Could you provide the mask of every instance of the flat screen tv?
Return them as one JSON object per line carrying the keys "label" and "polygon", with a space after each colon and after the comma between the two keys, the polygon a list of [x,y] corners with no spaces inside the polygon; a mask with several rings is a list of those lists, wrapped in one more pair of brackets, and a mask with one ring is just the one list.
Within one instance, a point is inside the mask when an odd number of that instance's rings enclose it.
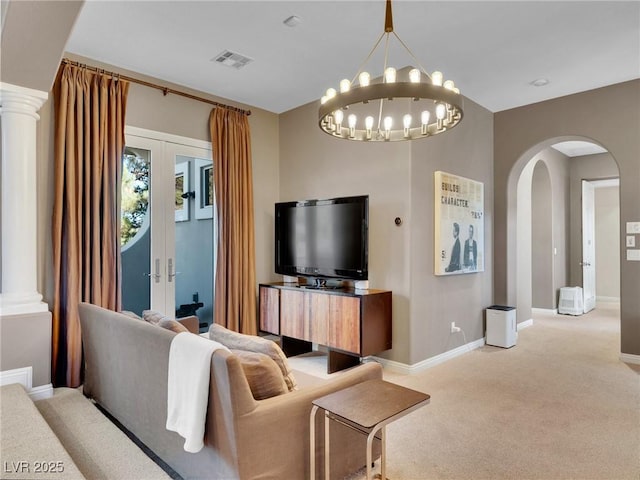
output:
{"label": "flat screen tv", "polygon": [[276,203],[275,208],[275,272],[283,275],[354,280],[368,280],[368,195],[320,200],[310,200]]}

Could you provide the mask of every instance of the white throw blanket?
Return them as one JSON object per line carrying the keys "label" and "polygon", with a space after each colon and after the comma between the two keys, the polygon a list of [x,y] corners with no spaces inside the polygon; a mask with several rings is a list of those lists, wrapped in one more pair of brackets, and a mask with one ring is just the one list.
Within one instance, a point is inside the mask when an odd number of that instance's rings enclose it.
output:
{"label": "white throw blanket", "polygon": [[166,429],[177,433],[185,438],[184,450],[191,453],[196,453],[203,449],[206,414],[208,405],[211,358],[214,351],[221,348],[228,350],[224,345],[191,333],[181,332],[174,337],[170,346],[168,369],[168,389]]}

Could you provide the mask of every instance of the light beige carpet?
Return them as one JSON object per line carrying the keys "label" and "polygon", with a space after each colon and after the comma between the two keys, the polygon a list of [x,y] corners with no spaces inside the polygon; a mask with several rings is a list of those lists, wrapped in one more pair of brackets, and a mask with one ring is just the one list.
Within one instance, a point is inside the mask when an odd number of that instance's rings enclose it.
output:
{"label": "light beige carpet", "polygon": [[[616,305],[600,305],[597,310],[581,316],[539,315],[534,317],[534,325],[520,331],[517,345],[510,349],[485,346],[427,370],[411,375],[386,374],[384,379],[431,394],[431,403],[390,425],[387,431],[387,477],[394,480],[449,479],[535,479],[562,480],[567,479],[640,480],[640,366],[627,365],[619,360],[620,344],[619,312]],[[312,359],[311,371],[317,370],[318,359]],[[297,363],[296,368],[304,371],[304,366]]]}

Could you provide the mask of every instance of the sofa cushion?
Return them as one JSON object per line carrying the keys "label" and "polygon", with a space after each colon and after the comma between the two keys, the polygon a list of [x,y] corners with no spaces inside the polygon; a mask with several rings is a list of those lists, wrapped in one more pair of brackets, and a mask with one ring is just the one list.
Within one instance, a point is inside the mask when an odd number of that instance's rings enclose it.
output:
{"label": "sofa cushion", "polygon": [[157,326],[170,330],[176,333],[186,332],[190,333],[189,329],[184,326],[184,325],[177,321],[172,319],[164,318],[157,323]]}
{"label": "sofa cushion", "polygon": [[288,393],[288,387],[280,369],[273,359],[266,355],[261,353],[234,349],[230,351],[239,359],[248,382],[254,399],[261,400]]}
{"label": "sofa cushion", "polygon": [[281,371],[285,382],[289,391],[295,390],[297,385],[291,369],[283,352],[279,346],[274,342],[268,339],[257,336],[241,334],[214,323],[209,330],[209,338],[226,346],[230,349],[250,351],[264,354],[268,356],[277,364]]}
{"label": "sofa cushion", "polygon": [[124,310],[120,312],[120,313],[133,319],[139,320],[143,320],[143,318],[135,313],[131,311]]}
{"label": "sofa cushion", "polygon": [[144,310],[142,313],[142,318],[147,322],[156,325],[163,320],[168,320],[172,319],[159,312],[151,310]]}

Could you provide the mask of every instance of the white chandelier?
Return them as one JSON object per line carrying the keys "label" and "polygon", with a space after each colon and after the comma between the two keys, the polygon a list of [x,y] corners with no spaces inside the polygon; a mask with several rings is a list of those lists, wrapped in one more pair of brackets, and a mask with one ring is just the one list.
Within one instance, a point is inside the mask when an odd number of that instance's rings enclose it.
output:
{"label": "white chandelier", "polygon": [[[385,28],[373,48],[352,80],[344,79],[339,83],[339,89],[329,88],[321,100],[319,111],[319,126],[326,133],[338,138],[357,141],[403,141],[429,137],[450,130],[463,119],[462,96],[452,80],[443,81],[443,73],[436,71],[429,75],[410,50],[394,31],[393,26],[391,0],[386,0]],[[398,71],[388,64],[388,50],[391,33],[414,60],[419,68],[405,68]],[[385,37],[384,65],[381,76],[375,79],[363,69]],[[406,102],[394,101],[398,99],[406,99]]]}

